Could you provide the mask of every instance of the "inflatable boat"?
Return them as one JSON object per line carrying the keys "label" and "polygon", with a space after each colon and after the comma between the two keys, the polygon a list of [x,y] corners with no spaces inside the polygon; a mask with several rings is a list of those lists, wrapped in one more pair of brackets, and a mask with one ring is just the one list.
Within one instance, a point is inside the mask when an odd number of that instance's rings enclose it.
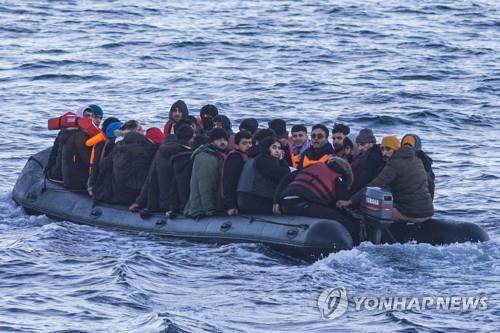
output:
{"label": "inflatable boat", "polygon": [[[13,200],[29,214],[45,214],[51,218],[83,224],[122,229],[144,231],[166,236],[219,244],[241,242],[261,243],[287,255],[308,260],[315,260],[341,250],[349,249],[353,246],[351,235],[338,221],[297,216],[216,216],[195,220],[183,217],[169,218],[164,215],[130,213],[126,207],[106,204],[96,204],[85,192],[67,190],[60,184],[48,180],[43,173],[51,149],[47,149],[29,158],[12,191]],[[368,225],[369,237],[374,243],[385,242],[404,242],[413,240],[433,244],[443,244],[470,241],[475,242],[487,240],[488,236],[482,229],[472,223],[455,223],[436,220],[431,220],[419,225],[410,225],[403,223],[393,223],[353,216],[354,219],[359,218],[361,223]]]}

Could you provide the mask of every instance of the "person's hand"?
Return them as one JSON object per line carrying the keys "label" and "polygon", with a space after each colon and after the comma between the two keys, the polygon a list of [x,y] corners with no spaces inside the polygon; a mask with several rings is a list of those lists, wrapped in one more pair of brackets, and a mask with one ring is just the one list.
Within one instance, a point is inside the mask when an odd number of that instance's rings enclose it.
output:
{"label": "person's hand", "polygon": [[352,201],[350,200],[338,200],[336,203],[336,205],[338,208],[342,208],[352,205]]}
{"label": "person's hand", "polygon": [[280,205],[278,204],[273,204],[272,211],[274,215],[280,215],[281,213],[280,209]]}
{"label": "person's hand", "polygon": [[133,212],[137,212],[139,210],[140,206],[139,204],[134,202],[134,203],[131,204],[128,209],[129,209],[129,211]]}
{"label": "person's hand", "polygon": [[87,190],[88,194],[91,196],[93,196],[93,188],[92,187],[88,187]]}
{"label": "person's hand", "polygon": [[237,211],[239,210],[235,208],[231,208],[227,210],[227,215],[232,216],[232,215],[236,215],[240,212]]}

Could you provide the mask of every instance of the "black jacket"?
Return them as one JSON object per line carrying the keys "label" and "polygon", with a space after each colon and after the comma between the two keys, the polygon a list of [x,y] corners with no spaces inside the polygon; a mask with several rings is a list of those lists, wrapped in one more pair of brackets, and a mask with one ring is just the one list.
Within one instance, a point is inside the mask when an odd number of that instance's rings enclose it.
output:
{"label": "black jacket", "polygon": [[64,180],[63,179],[62,172],[62,150],[63,146],[60,141],[61,134],[68,130],[62,129],[57,135],[54,141],[51,151],[49,155],[48,162],[45,171],[49,179],[60,181]]}
{"label": "black jacket", "polygon": [[168,192],[168,196],[170,203],[170,208],[173,213],[182,213],[190,197],[190,184],[193,160],[191,158],[194,148],[192,149],[186,149],[174,155],[170,158],[173,168],[174,179]]}
{"label": "black jacket", "polygon": [[[434,212],[432,198],[429,192],[428,181],[428,175],[421,160],[415,156],[414,149],[404,146],[395,152],[384,168],[380,173],[368,186],[382,187],[389,188],[393,194],[394,207],[398,209],[403,215],[416,218],[432,216]],[[364,197],[364,187],[351,197],[354,205],[360,204]]]}
{"label": "black jacket", "polygon": [[61,164],[62,176],[64,183],[64,187],[71,189],[75,189],[82,190],[86,189],[89,172],[91,148],[84,146],[87,139],[87,134],[79,130],[62,131],[59,140],[62,147],[62,155]]}
{"label": "black jacket", "polygon": [[124,139],[115,145],[111,154],[106,157],[104,162],[101,167],[103,175],[110,176],[106,171],[111,170],[111,190],[107,193],[98,193],[96,199],[112,203],[129,205],[134,202],[140,193],[142,186],[148,175],[151,164],[157,150],[157,146],[140,134],[135,132],[131,132],[126,135]]}
{"label": "black jacket", "polygon": [[255,166],[256,170],[260,172],[263,176],[273,181],[274,181],[278,184],[282,178],[290,173],[290,169],[286,160],[281,158],[281,160],[266,153],[267,154],[262,154],[256,157]]}
{"label": "black jacket", "polygon": [[351,191],[353,194],[368,185],[381,171],[384,168],[385,164],[381,150],[380,145],[376,144],[365,153],[363,154],[359,154],[356,156],[351,164],[353,168],[354,178],[354,182]]}
{"label": "black jacket", "polygon": [[192,152],[191,148],[183,145],[175,141],[171,141],[161,145],[151,166],[147,180],[144,185],[136,202],[142,207],[146,207],[149,211],[158,212],[164,212],[171,209],[171,191],[175,181],[175,174],[171,158],[177,154],[183,152]]}
{"label": "black jacket", "polygon": [[90,172],[88,180],[87,186],[94,188],[100,173],[101,162],[105,159],[104,158],[110,154],[114,146],[114,141],[102,141],[97,144],[94,148],[94,159],[92,164],[90,168]]}
{"label": "black jacket", "polygon": [[428,177],[429,191],[431,195],[432,199],[434,199],[435,187],[435,175],[433,171],[432,165],[433,161],[425,152],[420,150],[416,152],[416,156],[421,160],[427,173]]}
{"label": "black jacket", "polygon": [[237,153],[233,153],[228,156],[224,162],[223,169],[222,179],[223,195],[223,200],[225,210],[232,208],[237,208],[237,188],[239,179],[245,162],[241,154]]}

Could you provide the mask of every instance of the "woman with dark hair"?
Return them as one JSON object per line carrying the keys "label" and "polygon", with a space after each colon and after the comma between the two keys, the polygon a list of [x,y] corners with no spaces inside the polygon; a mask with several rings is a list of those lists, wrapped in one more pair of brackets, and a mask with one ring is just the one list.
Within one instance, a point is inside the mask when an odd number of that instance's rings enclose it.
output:
{"label": "woman with dark hair", "polygon": [[259,143],[260,152],[257,156],[246,161],[238,183],[238,205],[241,213],[252,213],[267,214],[272,213],[273,199],[275,191],[282,178],[290,173],[288,163],[283,159],[284,153],[280,141],[275,137],[267,137]]}

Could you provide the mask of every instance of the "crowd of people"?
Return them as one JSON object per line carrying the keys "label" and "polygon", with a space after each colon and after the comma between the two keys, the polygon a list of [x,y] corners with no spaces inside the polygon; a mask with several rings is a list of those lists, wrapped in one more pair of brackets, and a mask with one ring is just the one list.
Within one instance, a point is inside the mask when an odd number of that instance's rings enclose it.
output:
{"label": "crowd of people", "polygon": [[322,124],[313,125],[310,133],[305,125],[293,125],[289,134],[284,119],[272,119],[266,128],[260,128],[257,119],[248,118],[240,122],[238,133],[233,133],[230,118],[219,113],[216,106],[209,104],[202,107],[198,116],[190,116],[187,104],[180,99],[172,105],[163,130],[153,127],[145,130],[138,120],[122,122],[116,117],[103,118],[103,110],[96,104],[85,105],[76,112],[77,117],[90,119],[99,130],[98,134],[92,135],[84,128],[75,126],[60,129],[51,151],[46,171],[47,178],[61,183],[68,189],[85,191],[97,202],[127,205],[132,212],[161,212],[173,218],[178,214],[197,219],[216,214],[283,214],[335,219],[341,223],[355,236],[357,227],[343,211],[344,207],[358,208],[363,200],[366,186],[375,186],[390,189],[394,197],[393,220],[419,223],[429,220],[433,214],[434,180],[432,161],[423,150],[420,138],[414,134],[407,134],[400,140],[395,136],[384,136],[379,144],[372,130],[365,127],[356,135],[351,134],[350,127],[344,124],[335,124],[331,131]]}

